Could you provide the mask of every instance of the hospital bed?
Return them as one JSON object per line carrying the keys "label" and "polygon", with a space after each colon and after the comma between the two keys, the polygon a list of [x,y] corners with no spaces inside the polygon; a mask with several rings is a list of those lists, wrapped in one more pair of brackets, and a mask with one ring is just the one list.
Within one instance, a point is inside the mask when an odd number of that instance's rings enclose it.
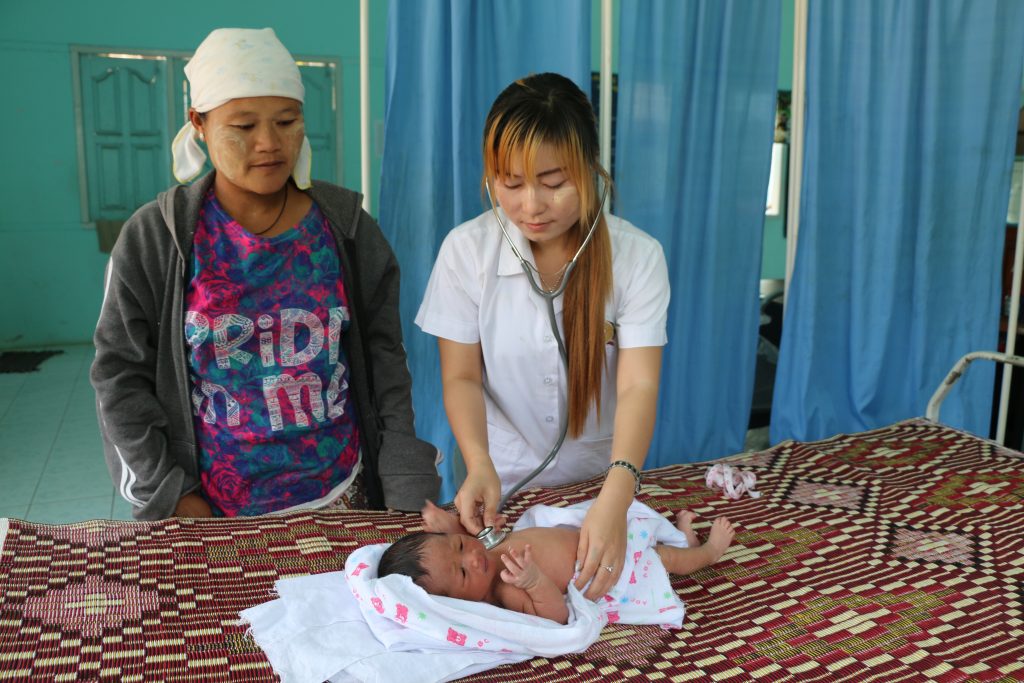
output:
{"label": "hospital bed", "polygon": [[[814,443],[785,442],[767,450],[727,458],[728,464],[757,473],[760,499],[727,500],[703,482],[707,463],[679,465],[646,471],[640,500],[666,514],[682,509],[696,510],[700,523],[725,514],[739,527],[735,543],[720,563],[672,582],[688,609],[682,630],[611,624],[585,653],[510,665],[479,674],[469,680],[534,681],[745,681],[750,679],[816,681],[1024,681],[1024,618],[1020,593],[1024,564],[1024,454],[921,417],[856,434],[844,434]],[[358,546],[392,540],[420,524],[415,516],[381,512],[305,512],[253,519],[217,520],[174,519],[151,523],[95,521],[53,527],[11,519],[0,522],[0,681],[275,681],[276,675],[238,617],[239,610],[268,600],[277,578],[340,570],[347,555]],[[599,488],[597,480],[548,490],[529,490],[515,497],[507,511],[513,519],[534,503],[562,505],[592,498]]]}

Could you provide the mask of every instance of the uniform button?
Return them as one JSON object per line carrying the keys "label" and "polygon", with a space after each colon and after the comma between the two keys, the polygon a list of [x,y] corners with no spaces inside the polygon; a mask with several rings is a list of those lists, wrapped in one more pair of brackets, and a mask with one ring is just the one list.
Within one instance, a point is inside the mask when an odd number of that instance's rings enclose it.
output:
{"label": "uniform button", "polygon": [[549,376],[547,377],[545,377],[544,382],[545,384],[550,385],[552,382],[553,381],[551,377]]}
{"label": "uniform button", "polygon": [[552,416],[547,416],[546,419],[547,422],[550,423],[554,422],[554,417]]}
{"label": "uniform button", "polygon": [[544,337],[544,341],[547,342],[553,341],[552,340],[552,336],[550,335],[545,335]]}

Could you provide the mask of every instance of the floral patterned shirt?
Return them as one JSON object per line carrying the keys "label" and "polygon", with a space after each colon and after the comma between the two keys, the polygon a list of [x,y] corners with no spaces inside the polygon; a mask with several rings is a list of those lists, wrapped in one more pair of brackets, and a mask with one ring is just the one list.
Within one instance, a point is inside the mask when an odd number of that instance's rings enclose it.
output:
{"label": "floral patterned shirt", "polygon": [[298,225],[273,238],[255,237],[225,212],[211,190],[203,202],[193,246],[192,276],[186,294],[185,336],[188,349],[202,492],[217,515],[257,515],[322,498],[348,477],[358,460],[359,435],[352,402],[348,400],[348,365],[340,339],[349,326],[349,308],[335,242],[325,217],[315,203]]}

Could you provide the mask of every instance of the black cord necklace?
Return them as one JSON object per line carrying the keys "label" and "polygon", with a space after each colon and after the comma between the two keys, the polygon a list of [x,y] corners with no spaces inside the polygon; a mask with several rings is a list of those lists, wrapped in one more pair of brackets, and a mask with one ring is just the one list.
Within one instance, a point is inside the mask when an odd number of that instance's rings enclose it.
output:
{"label": "black cord necklace", "polygon": [[275,227],[283,215],[287,204],[289,193],[288,183],[287,182],[284,188],[285,192],[285,197],[279,212],[273,223],[272,223],[265,229],[258,231],[253,231],[251,234],[258,236],[268,232]]}

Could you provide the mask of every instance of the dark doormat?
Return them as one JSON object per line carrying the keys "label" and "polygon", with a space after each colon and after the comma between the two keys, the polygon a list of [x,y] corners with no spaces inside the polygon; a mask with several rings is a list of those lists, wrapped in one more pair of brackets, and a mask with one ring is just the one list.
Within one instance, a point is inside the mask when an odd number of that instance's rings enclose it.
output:
{"label": "dark doormat", "polygon": [[56,351],[18,351],[4,352],[0,353],[0,373],[26,373],[38,371],[40,363],[53,356],[63,353],[60,349]]}

